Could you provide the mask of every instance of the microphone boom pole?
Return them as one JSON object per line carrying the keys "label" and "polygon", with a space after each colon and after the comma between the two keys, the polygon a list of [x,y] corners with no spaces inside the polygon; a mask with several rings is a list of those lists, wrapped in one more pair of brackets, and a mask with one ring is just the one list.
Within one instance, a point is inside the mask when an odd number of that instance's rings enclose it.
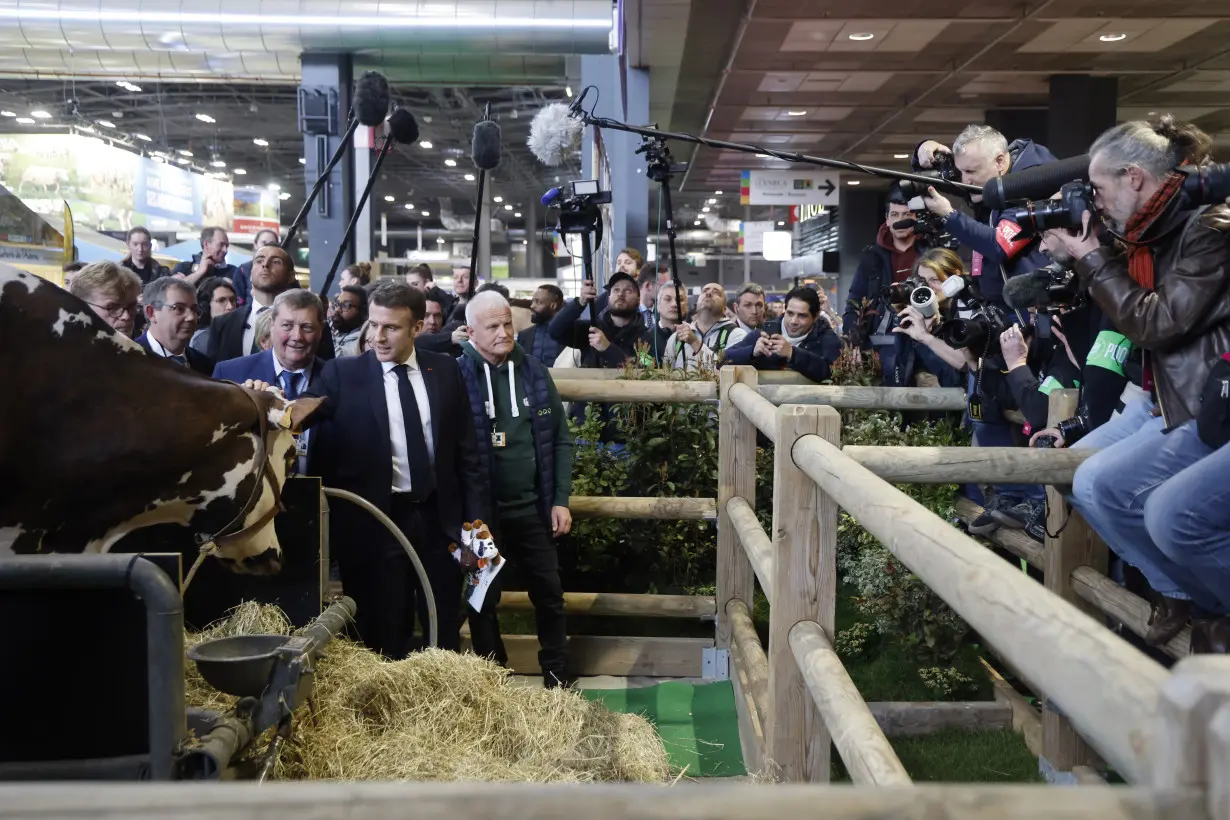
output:
{"label": "microphone boom pole", "polygon": [[335,278],[338,265],[343,257],[356,229],[357,222],[367,203],[371,191],[374,185],[385,157],[390,153],[394,142],[393,136],[388,133],[374,164],[365,187],[349,221],[319,295],[321,299],[325,300]]}
{"label": "microphone boom pole", "polygon": [[284,250],[288,248],[305,221],[310,208],[336,166],[340,162],[356,131],[359,124],[359,119],[352,117],[348,126],[327,166],[318,178],[303,205],[293,221],[280,245]]}

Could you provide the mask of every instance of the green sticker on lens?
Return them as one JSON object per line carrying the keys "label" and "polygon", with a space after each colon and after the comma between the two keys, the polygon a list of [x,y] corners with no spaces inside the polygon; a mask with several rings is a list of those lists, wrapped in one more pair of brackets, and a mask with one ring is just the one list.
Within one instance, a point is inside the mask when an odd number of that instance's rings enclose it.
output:
{"label": "green sticker on lens", "polygon": [[1124,375],[1124,365],[1132,348],[1132,344],[1124,335],[1110,330],[1103,330],[1098,335],[1094,342],[1087,359],[1087,365],[1101,367],[1119,375]]}

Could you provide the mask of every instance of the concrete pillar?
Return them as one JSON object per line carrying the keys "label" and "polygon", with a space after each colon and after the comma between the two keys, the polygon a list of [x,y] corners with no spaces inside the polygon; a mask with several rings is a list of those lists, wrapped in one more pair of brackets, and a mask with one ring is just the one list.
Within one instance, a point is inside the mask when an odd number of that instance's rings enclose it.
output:
{"label": "concrete pillar", "polygon": [[[353,87],[351,54],[305,53],[301,57],[302,72],[301,87],[310,95],[334,96],[337,114],[329,127],[316,127],[304,134],[305,180],[306,190],[310,190],[340,142],[350,106]],[[356,200],[353,163],[344,158],[334,169],[307,217],[307,224],[310,264],[310,285],[317,292],[323,285],[328,272],[327,268],[336,253]],[[356,261],[352,250],[343,256],[340,267]],[[336,278],[333,289],[335,295],[339,286]]]}
{"label": "concrete pillar", "polygon": [[527,204],[526,219],[526,261],[525,274],[527,278],[536,278],[541,276],[543,249],[543,243],[540,236],[539,225],[539,203],[531,199]]}
{"label": "concrete pillar", "polygon": [[985,122],[1003,134],[1009,142],[1019,138],[1031,139],[1044,145],[1049,138],[1049,118],[1047,109],[990,109],[985,112]]}
{"label": "concrete pillar", "polygon": [[[649,225],[649,182],[646,175],[644,156],[634,153],[641,143],[639,136],[615,131],[603,131],[603,140],[611,173],[610,184],[613,201],[610,207],[612,222],[610,234],[603,238],[611,252],[598,257],[609,256],[611,264],[621,248],[632,247],[644,253]],[[649,76],[646,70],[630,68],[622,71],[618,55],[583,55],[581,59],[581,87],[595,86],[599,92],[595,114],[630,123],[639,124],[649,122]],[[597,179],[592,160],[593,140],[592,129],[587,128],[582,151],[583,175],[584,179]],[[600,280],[605,280],[612,271],[595,271]],[[585,103],[588,110],[594,97],[592,90]]]}
{"label": "concrete pillar", "polygon": [[838,223],[840,272],[838,282],[838,304],[833,307],[841,313],[845,310],[847,294],[863,250],[874,242],[880,226],[885,219],[880,192],[867,189],[861,189],[843,184],[839,196]]}
{"label": "concrete pillar", "polygon": [[1116,124],[1117,106],[1117,77],[1094,77],[1086,75],[1055,75],[1050,78],[1049,113],[1050,126],[1047,146],[1058,160],[1086,153],[1093,142],[1102,132]]}

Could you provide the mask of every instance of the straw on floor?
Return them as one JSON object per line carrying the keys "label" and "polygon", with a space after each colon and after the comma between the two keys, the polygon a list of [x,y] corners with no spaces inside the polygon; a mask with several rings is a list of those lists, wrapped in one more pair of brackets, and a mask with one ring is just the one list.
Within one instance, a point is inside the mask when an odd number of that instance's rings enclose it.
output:
{"label": "straw on floor", "polygon": [[[431,649],[393,663],[349,640],[332,641],[318,664],[312,703],[296,715],[295,740],[283,753],[273,776],[279,779],[402,780],[458,780],[524,782],[668,781],[671,775],[666,749],[651,724],[640,716],[615,713],[568,690],[516,686],[506,669],[473,655]],[[239,634],[290,633],[290,625],[278,608],[244,603],[225,620],[189,638],[189,645],[208,638]],[[187,704],[216,709],[227,709],[234,700],[209,688],[190,661],[187,670]]]}

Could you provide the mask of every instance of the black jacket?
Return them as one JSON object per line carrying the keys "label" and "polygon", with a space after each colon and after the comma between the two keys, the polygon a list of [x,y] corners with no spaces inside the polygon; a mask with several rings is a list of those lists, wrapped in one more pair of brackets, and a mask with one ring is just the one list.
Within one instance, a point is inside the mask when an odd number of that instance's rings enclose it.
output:
{"label": "black jacket", "polygon": [[889,251],[877,243],[873,243],[862,252],[847,295],[847,305],[843,317],[843,328],[853,344],[865,349],[871,346],[869,334],[864,332],[863,303],[867,304],[867,310],[874,312],[874,318],[868,322],[873,328],[879,324],[885,309],[880,296],[882,289],[893,282],[891,256]]}
{"label": "black jacket", "polygon": [[[839,357],[841,348],[840,340],[824,318],[818,318],[807,336],[795,346],[790,361],[778,356],[754,356],[754,348],[763,331],[752,331],[742,342],[726,351],[724,363],[734,365],[753,365],[759,370],[794,370],[817,384],[831,379],[830,365]],[[780,326],[774,326],[769,333],[781,333]]]}
{"label": "black jacket", "polygon": [[[214,365],[213,360],[190,347],[185,348],[184,355],[189,367],[193,370],[206,376],[212,376]],[[143,333],[134,340],[143,347],[151,355],[155,355],[149,342],[147,334]]]}
{"label": "black jacket", "polygon": [[[208,276],[217,276],[229,279],[233,282],[240,269],[239,267],[226,263],[219,265],[214,265],[210,270]],[[191,260],[187,260],[177,264],[171,272],[175,275],[190,275],[193,271],[193,267],[200,262],[201,254],[199,253],[193,256]]]}
{"label": "black jacket", "polygon": [[[638,315],[622,327],[615,326],[608,311],[600,313],[596,321],[580,320],[584,307],[578,299],[573,299],[559,311],[548,326],[548,331],[553,339],[562,345],[580,350],[581,356],[581,366],[587,368],[621,368],[634,353],[644,331],[644,323]],[[591,327],[597,327],[602,330],[610,344],[604,352],[591,347],[588,340],[588,334]]]}
{"label": "black jacket", "polygon": [[[309,474],[321,476],[324,485],[354,492],[389,513],[392,497],[392,456],[383,369],[373,350],[360,355],[328,361],[305,395],[320,396],[326,400],[314,416],[315,441],[310,454]],[[462,522],[489,518],[490,479],[481,469],[471,406],[458,363],[449,357],[420,350],[417,355],[429,396],[436,482],[435,496],[443,538],[459,542]],[[380,558],[386,550],[401,551],[385,529],[368,513],[351,504],[337,501],[331,505],[330,530],[335,557],[342,563],[362,563]]]}
{"label": "black jacket", "polygon": [[[247,304],[222,316],[214,318],[209,325],[209,342],[208,355],[215,362],[220,362],[249,355],[254,351],[243,349],[243,338],[247,320],[253,308],[253,303],[250,299]],[[322,332],[316,357],[323,360],[333,359],[335,355],[332,333],[326,327]]]}
{"label": "black jacket", "polygon": [[517,336],[517,341],[523,349],[527,355],[531,356],[548,368],[553,367],[564,346],[551,337],[547,329],[546,325],[534,324],[520,332]]}
{"label": "black jacket", "polygon": [[170,274],[169,269],[161,265],[155,260],[151,258],[146,268],[137,268],[129,255],[120,261],[120,265],[135,273],[140,279],[143,286],[148,284],[157,279]]}

